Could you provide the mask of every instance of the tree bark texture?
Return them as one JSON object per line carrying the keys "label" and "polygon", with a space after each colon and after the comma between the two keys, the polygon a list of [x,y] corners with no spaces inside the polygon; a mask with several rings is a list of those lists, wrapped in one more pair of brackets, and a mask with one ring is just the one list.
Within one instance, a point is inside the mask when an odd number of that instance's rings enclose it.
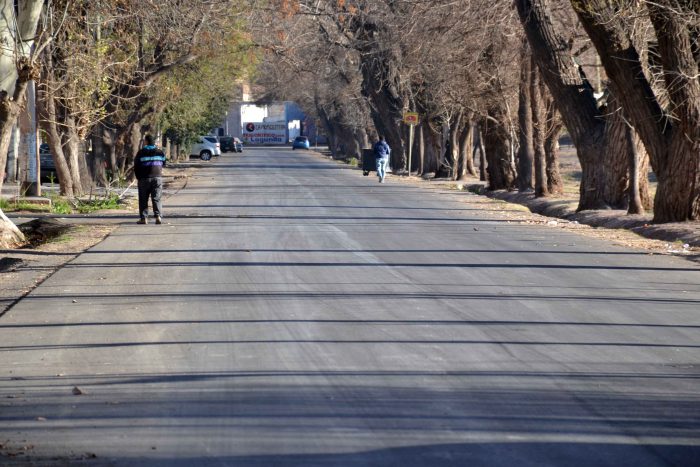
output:
{"label": "tree bark texture", "polygon": [[486,168],[487,164],[486,159],[484,146],[483,131],[483,123],[476,123],[474,132],[475,141],[474,145],[473,154],[479,153],[479,177],[480,181],[487,181],[487,172]]}
{"label": "tree bark texture", "polygon": [[463,128],[462,128],[459,139],[459,155],[458,176],[457,180],[462,180],[466,179],[468,175],[475,176],[477,175],[475,170],[472,150],[474,137],[474,124],[470,116]]}
{"label": "tree bark texture", "polygon": [[543,97],[539,71],[532,58],[532,68],[529,81],[531,100],[531,108],[533,137],[532,141],[534,152],[534,166],[535,184],[534,188],[536,197],[543,197],[549,195],[545,146],[547,126],[546,115],[546,111]]}
{"label": "tree bark texture", "polygon": [[[7,181],[18,182],[18,165],[19,143],[20,137],[19,128],[15,125],[11,131],[10,143],[8,153],[6,165],[7,177]],[[2,176],[0,173],[0,179]],[[2,172],[1,168],[0,172]]]}
{"label": "tree bark texture", "polygon": [[484,140],[487,163],[488,181],[488,190],[510,190],[514,188],[516,180],[516,172],[511,155],[511,148],[510,133],[506,125],[502,123],[505,119],[506,114],[503,108],[492,108],[489,112],[490,117],[486,123],[483,136]]}
{"label": "tree bark texture", "polygon": [[598,111],[592,88],[582,75],[566,42],[556,31],[549,16],[546,0],[516,0],[515,3],[535,60],[541,72],[542,79],[547,85],[576,147],[582,173],[578,210],[606,208],[603,196],[603,182],[600,171],[604,124]]}
{"label": "tree bark texture", "polygon": [[2,189],[5,173],[5,168],[7,164],[7,156],[14,126],[21,111],[26,101],[26,96],[27,82],[16,84],[14,98],[11,98],[5,93],[0,92],[0,186]]}
{"label": "tree bark texture", "polygon": [[442,142],[442,133],[438,131],[434,128],[434,123],[426,119],[426,123],[423,130],[424,150],[424,173],[433,173],[437,174],[439,170],[439,151],[441,150]]}
{"label": "tree bark texture", "polygon": [[[45,0],[25,0],[18,5],[18,15],[15,14],[15,1],[5,1],[0,4],[0,190],[4,182],[8,151],[14,125],[20,112],[25,105],[27,83],[36,77],[37,73],[36,68],[31,60],[32,53],[37,27]],[[23,241],[24,237],[14,224],[0,210],[0,248],[8,248]]]}
{"label": "tree bark texture", "polygon": [[109,148],[105,143],[105,134],[108,131],[102,123],[98,123],[92,130],[90,136],[93,150],[88,163],[91,173],[92,179],[99,185],[106,186],[107,183],[106,170],[108,164]]}
{"label": "tree bark texture", "polygon": [[549,129],[545,141],[545,150],[547,182],[547,186],[548,192],[552,195],[562,195],[564,191],[564,186],[560,171],[559,152],[560,147],[559,142],[559,138],[563,127],[561,123],[558,123]]}
{"label": "tree bark texture", "polygon": [[43,92],[40,106],[42,117],[41,125],[48,135],[48,143],[50,148],[51,154],[56,170],[59,182],[60,194],[70,198],[74,197],[72,173],[67,162],[63,149],[63,140],[58,128],[58,118],[55,101],[52,95],[48,92]]}
{"label": "tree bark texture", "polygon": [[451,153],[450,128],[448,123],[443,120],[440,126],[439,140],[438,138],[439,145],[437,148],[437,161],[436,178],[450,178],[452,169]]}
{"label": "tree bark texture", "polygon": [[644,207],[642,202],[642,198],[640,194],[640,175],[639,171],[640,167],[640,155],[637,144],[635,132],[631,125],[626,125],[626,130],[625,134],[629,151],[627,152],[628,158],[629,177],[628,196],[628,214],[644,214]]}
{"label": "tree bark texture", "polygon": [[459,113],[456,118],[453,119],[449,126],[449,151],[448,158],[450,165],[450,175],[453,181],[460,178],[460,140],[459,136],[462,129],[462,124],[463,114]]}
{"label": "tree bark texture", "polygon": [[422,122],[416,129],[417,158],[419,161],[419,176],[425,174],[425,152],[424,129],[424,125]]}
{"label": "tree bark texture", "polygon": [[351,25],[362,45],[359,49],[360,55],[360,66],[363,77],[361,87],[362,95],[368,98],[371,118],[379,134],[384,136],[391,149],[390,164],[394,171],[399,171],[406,168],[405,146],[401,130],[404,110],[409,108],[408,93],[401,79],[399,64],[403,62],[401,58],[402,51],[398,47],[398,42],[392,39],[389,27],[371,18],[364,17],[358,18]]}
{"label": "tree bark texture", "polygon": [[533,165],[535,161],[535,148],[533,138],[533,116],[534,108],[531,81],[532,83],[532,63],[526,41],[522,46],[519,92],[518,119],[518,132],[519,146],[517,158],[518,170],[518,187],[519,191],[531,191],[533,188]]}
{"label": "tree bark texture", "polygon": [[335,135],[335,130],[331,121],[327,113],[323,107],[319,103],[317,98],[316,101],[316,110],[326,134],[327,135],[329,148],[331,152],[331,156],[335,159],[335,150],[337,146]]}
{"label": "tree bark texture", "polygon": [[[657,3],[649,3],[650,16],[657,36],[667,91],[671,103],[673,127],[665,130],[671,132],[670,144],[657,174],[659,181],[654,207],[654,221],[660,222],[700,220],[700,65],[694,55],[691,34],[683,16],[684,7],[677,13],[678,3],[672,0],[663,0]],[[695,11],[687,11],[688,14],[699,14],[700,9],[695,2]],[[688,2],[685,8],[689,8],[692,2]]]}
{"label": "tree bark texture", "polygon": [[0,210],[0,248],[5,249],[13,248],[26,240],[22,233],[9,218],[6,217],[4,213]]}
{"label": "tree bark texture", "polygon": [[544,98],[546,110],[546,127],[545,148],[547,183],[548,192],[552,195],[562,195],[564,191],[563,180],[560,173],[559,150],[559,140],[563,127],[563,123],[557,110],[552,97],[544,83],[540,80],[540,95]]}
{"label": "tree bark texture", "polygon": [[604,144],[606,151],[606,156],[603,160],[603,166],[605,185],[604,198],[608,206],[614,209],[626,209],[628,205],[629,169],[629,159],[628,154],[630,150],[627,137],[628,129],[620,110],[616,106],[617,102],[611,94],[608,107],[610,114],[606,117],[608,121],[605,129]]}
{"label": "tree bark texture", "polygon": [[[650,208],[651,203],[648,191],[648,157],[641,141],[635,131],[625,119],[621,108],[617,108],[618,101],[611,95],[608,101],[608,123],[606,127],[606,156],[604,160],[604,169],[606,180],[605,198],[608,205],[615,209],[631,209],[630,203],[637,200],[641,209]],[[640,171],[647,170],[646,174]]]}
{"label": "tree bark texture", "polygon": [[650,19],[655,30],[658,42],[658,53],[663,70],[669,113],[664,112],[659,99],[645,75],[642,60],[623,24],[610,3],[604,0],[579,0],[574,3],[577,14],[597,50],[610,81],[612,90],[620,101],[626,115],[643,141],[658,179],[658,185],[654,206],[654,222],[671,222],[700,219],[700,87],[698,63],[694,56],[689,29],[683,20],[683,11],[689,6],[670,0],[663,0],[647,4]]}
{"label": "tree bark texture", "polygon": [[363,66],[363,93],[371,100],[370,111],[372,119],[379,133],[385,136],[387,142],[391,148],[391,165],[395,171],[405,167],[404,145],[401,132],[401,121],[404,105],[404,101],[396,88],[396,84],[384,85],[376,81],[384,79],[387,72],[380,67],[376,66],[377,60]]}

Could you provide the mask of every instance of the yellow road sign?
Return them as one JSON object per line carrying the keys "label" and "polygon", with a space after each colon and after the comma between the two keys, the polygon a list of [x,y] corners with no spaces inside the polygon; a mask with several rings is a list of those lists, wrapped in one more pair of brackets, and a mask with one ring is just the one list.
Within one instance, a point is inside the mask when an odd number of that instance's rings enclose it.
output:
{"label": "yellow road sign", "polygon": [[419,121],[419,114],[415,112],[405,112],[403,118],[404,123],[413,126],[418,125]]}

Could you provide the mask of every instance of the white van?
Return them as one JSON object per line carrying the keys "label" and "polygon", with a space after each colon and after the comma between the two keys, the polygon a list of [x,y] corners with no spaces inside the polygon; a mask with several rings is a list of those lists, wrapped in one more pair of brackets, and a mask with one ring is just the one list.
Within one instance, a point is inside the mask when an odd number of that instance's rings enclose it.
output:
{"label": "white van", "polygon": [[193,143],[190,148],[190,155],[199,157],[203,160],[210,160],[212,156],[220,156],[221,154],[220,144],[216,136],[199,136]]}

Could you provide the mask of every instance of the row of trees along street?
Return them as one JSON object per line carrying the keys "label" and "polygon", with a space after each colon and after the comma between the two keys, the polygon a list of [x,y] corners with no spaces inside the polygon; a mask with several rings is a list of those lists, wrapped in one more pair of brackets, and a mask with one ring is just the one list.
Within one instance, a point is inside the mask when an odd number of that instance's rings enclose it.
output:
{"label": "row of trees along street", "polygon": [[[8,152],[18,117],[25,107],[28,86],[35,85],[38,118],[43,140],[49,144],[57,171],[61,194],[70,198],[81,196],[95,186],[103,186],[133,177],[133,159],[144,132],[149,131],[167,135],[168,149],[173,155],[190,139],[219,125],[243,78],[247,77],[256,59],[256,51],[245,28],[247,10],[240,1],[127,0],[0,0],[0,35],[2,43],[0,58],[0,169],[0,187],[6,174],[11,181],[16,172],[11,166],[5,175]],[[0,211],[0,249],[21,242],[22,234]],[[88,142],[92,151],[85,151]]]}
{"label": "row of trees along street", "polygon": [[[582,172],[578,210],[613,208],[639,213],[653,209],[655,223],[698,220],[700,209],[700,2],[689,0],[527,0],[496,2],[490,0],[380,1],[316,0],[296,2],[278,1],[273,28],[257,35],[266,52],[258,77],[271,97],[294,99],[316,114],[328,135],[332,151],[356,157],[378,133],[385,135],[393,150],[392,167],[406,170],[408,136],[401,122],[404,111],[420,112],[422,119],[415,138],[411,172],[458,178],[476,174],[473,147],[486,161],[489,189],[535,190],[536,196],[557,195],[562,189],[558,158],[558,139],[565,130],[575,146]],[[650,169],[659,183],[653,200],[649,188]],[[261,11],[258,24],[269,25],[270,11]]]}
{"label": "row of trees along street", "polygon": [[[536,196],[558,195],[562,190],[558,151],[559,136],[566,131],[575,146],[582,171],[578,210],[616,208],[638,213],[653,209],[655,222],[694,221],[700,216],[700,2],[693,0],[523,0],[503,2],[488,0],[388,0],[366,1],[336,0],[293,1],[115,0],[84,1],[1,0],[0,31],[4,44],[0,62],[0,167],[5,167],[10,135],[24,102],[26,83],[36,79],[41,122],[55,158],[63,195],[78,196],[89,186],[109,183],[110,176],[128,177],[142,131],[160,129],[176,143],[218,124],[237,78],[253,72],[264,100],[295,100],[322,124],[333,151],[356,157],[381,133],[392,147],[392,167],[406,170],[408,135],[401,116],[408,110],[422,115],[415,137],[411,171],[458,179],[477,174],[474,158],[478,153],[490,189],[534,190]],[[17,240],[18,233],[5,217],[0,229],[4,244]],[[648,183],[650,170],[659,182],[652,200]],[[78,148],[86,138],[93,144],[88,157]]]}

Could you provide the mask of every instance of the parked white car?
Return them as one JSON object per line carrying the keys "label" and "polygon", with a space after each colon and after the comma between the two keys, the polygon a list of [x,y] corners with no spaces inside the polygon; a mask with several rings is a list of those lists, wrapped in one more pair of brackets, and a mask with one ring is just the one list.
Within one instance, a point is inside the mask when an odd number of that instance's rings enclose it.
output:
{"label": "parked white car", "polygon": [[220,144],[217,137],[207,135],[209,136],[201,136],[197,138],[190,148],[190,155],[199,157],[203,160],[210,160],[214,156],[220,156],[221,154]]}

